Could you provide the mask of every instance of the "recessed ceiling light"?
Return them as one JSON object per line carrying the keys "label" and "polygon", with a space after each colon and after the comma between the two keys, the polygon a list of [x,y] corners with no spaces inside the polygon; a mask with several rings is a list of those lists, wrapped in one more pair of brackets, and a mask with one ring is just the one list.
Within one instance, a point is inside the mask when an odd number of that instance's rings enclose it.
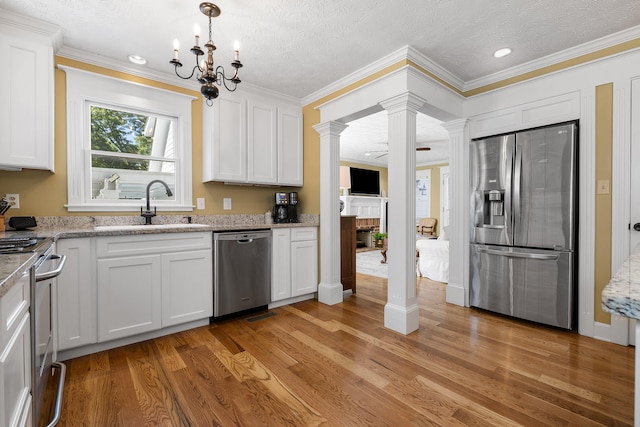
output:
{"label": "recessed ceiling light", "polygon": [[494,57],[496,58],[500,58],[508,55],[511,53],[511,49],[509,48],[501,48],[494,52]]}
{"label": "recessed ceiling light", "polygon": [[365,152],[364,155],[367,156],[371,156],[371,153],[369,152]]}
{"label": "recessed ceiling light", "polygon": [[128,57],[129,61],[135,64],[140,65],[144,65],[148,62],[147,61],[144,57],[137,55],[129,55]]}

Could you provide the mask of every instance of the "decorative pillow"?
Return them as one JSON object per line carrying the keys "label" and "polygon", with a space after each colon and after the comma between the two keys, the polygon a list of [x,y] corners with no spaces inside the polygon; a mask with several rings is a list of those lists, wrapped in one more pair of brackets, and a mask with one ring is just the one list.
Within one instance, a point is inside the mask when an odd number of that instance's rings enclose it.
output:
{"label": "decorative pillow", "polygon": [[448,233],[448,226],[444,227],[442,227],[442,228],[439,235],[437,240],[447,241],[449,240]]}

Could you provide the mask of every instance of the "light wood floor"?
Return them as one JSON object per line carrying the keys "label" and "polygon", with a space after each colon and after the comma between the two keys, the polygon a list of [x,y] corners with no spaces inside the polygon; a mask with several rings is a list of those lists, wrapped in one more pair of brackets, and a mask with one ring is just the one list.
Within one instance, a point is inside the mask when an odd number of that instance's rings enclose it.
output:
{"label": "light wood floor", "polygon": [[383,309],[386,299],[386,280],[358,274],[358,295],[348,296],[343,304],[330,306],[308,301],[272,310],[270,317],[237,319],[68,361],[68,370],[61,426],[134,426],[153,425],[176,426],[251,426],[274,425],[303,426],[380,426],[439,425],[612,426],[633,424],[634,349],[444,303],[445,285],[419,278],[420,329],[407,337],[383,328]]}

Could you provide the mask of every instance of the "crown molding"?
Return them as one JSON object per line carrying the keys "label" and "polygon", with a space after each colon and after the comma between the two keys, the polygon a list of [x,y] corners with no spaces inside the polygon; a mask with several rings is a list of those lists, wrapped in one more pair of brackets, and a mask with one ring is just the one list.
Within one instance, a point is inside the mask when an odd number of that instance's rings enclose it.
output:
{"label": "crown molding", "polygon": [[332,94],[349,85],[357,82],[400,61],[408,58],[409,46],[407,45],[354,72],[306,96],[302,98],[302,105],[308,105],[324,97]]}
{"label": "crown molding", "polygon": [[62,29],[57,25],[31,17],[18,14],[5,9],[0,9],[0,26],[4,26],[4,25],[39,35],[49,39],[53,47],[54,51],[61,49],[63,45]]}
{"label": "crown molding", "polygon": [[588,54],[594,53],[626,42],[640,38],[640,25],[595,40],[572,48],[495,73],[476,79],[465,82],[412,47],[407,45],[372,63],[303,98],[302,105],[308,105],[322,98],[330,95],[347,86],[365,78],[381,70],[402,60],[408,60],[428,72],[432,74],[463,93],[470,90],[493,84],[556,64]]}
{"label": "crown molding", "polygon": [[461,91],[464,89],[465,82],[421,53],[411,46],[408,46],[407,59],[411,61],[426,71],[441,79],[448,84]]}
{"label": "crown molding", "polygon": [[593,53],[636,39],[640,38],[640,25],[583,44],[517,66],[483,77],[465,82],[463,87],[463,91],[467,91],[502,81],[544,68],[553,65],[585,55]]}

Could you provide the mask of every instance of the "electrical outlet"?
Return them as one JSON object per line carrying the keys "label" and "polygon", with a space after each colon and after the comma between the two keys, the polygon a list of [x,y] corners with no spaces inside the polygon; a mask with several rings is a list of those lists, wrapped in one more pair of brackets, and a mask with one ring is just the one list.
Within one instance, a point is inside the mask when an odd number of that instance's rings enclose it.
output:
{"label": "electrical outlet", "polygon": [[232,208],[232,199],[230,198],[224,198],[223,201],[223,209],[226,210],[231,210]]}
{"label": "electrical outlet", "polygon": [[205,199],[203,198],[197,198],[197,209],[202,210],[206,209],[205,208]]}
{"label": "electrical outlet", "polygon": [[11,207],[11,208],[16,209],[20,208],[19,198],[19,194],[6,194],[5,198],[9,203]]}

